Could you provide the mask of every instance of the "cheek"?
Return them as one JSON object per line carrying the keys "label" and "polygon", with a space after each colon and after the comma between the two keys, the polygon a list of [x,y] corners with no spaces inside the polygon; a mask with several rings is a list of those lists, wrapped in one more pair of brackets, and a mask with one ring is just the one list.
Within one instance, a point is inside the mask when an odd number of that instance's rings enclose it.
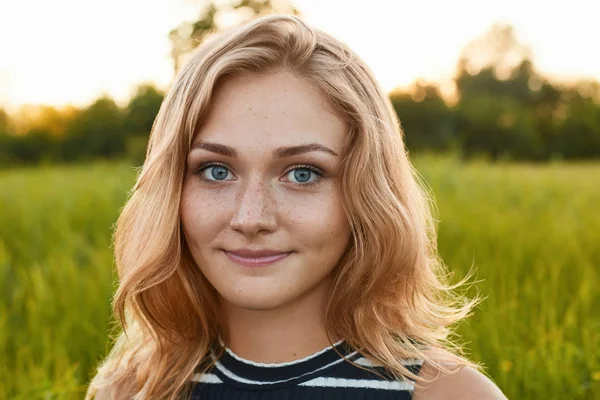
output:
{"label": "cheek", "polygon": [[217,233],[221,231],[223,226],[227,224],[226,217],[229,206],[226,202],[227,196],[219,195],[218,191],[213,191],[199,190],[191,185],[184,185],[180,204],[181,220],[186,238],[189,242],[198,243],[198,244],[212,241]]}
{"label": "cheek", "polygon": [[290,229],[294,230],[299,234],[298,238],[305,245],[317,250],[334,247],[339,247],[341,243],[346,244],[350,233],[350,229],[340,201],[335,191],[317,196],[310,197],[305,201],[295,201],[292,207],[286,208],[287,216],[287,220],[290,225]]}

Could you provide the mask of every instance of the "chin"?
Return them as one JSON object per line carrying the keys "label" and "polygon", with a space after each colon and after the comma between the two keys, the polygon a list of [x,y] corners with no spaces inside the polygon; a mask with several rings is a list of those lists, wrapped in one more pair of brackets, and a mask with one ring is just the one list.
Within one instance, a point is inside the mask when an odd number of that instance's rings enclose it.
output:
{"label": "chin", "polygon": [[263,290],[256,288],[249,290],[240,290],[236,293],[234,290],[223,297],[229,304],[237,308],[255,311],[268,311],[277,309],[294,300],[285,296],[280,293],[274,293],[268,290]]}

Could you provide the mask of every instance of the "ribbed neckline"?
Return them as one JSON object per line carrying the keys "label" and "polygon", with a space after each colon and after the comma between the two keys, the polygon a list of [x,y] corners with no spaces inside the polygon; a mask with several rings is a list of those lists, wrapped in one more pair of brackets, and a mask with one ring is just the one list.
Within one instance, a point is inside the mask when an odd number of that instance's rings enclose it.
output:
{"label": "ribbed neckline", "polygon": [[245,359],[237,355],[227,347],[217,360],[213,352],[211,355],[215,363],[213,370],[221,379],[237,386],[252,387],[265,387],[282,386],[299,383],[310,379],[342,362],[347,358],[352,359],[357,357],[358,353],[351,348],[345,341],[343,340],[301,359],[289,362],[277,363],[260,363]]}

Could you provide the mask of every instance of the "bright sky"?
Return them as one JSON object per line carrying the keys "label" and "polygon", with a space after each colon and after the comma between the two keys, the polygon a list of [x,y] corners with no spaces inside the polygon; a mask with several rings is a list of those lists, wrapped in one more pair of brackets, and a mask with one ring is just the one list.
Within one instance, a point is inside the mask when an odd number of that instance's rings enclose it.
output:
{"label": "bright sky", "polygon": [[[120,102],[126,102],[134,86],[141,82],[154,81],[162,90],[167,87],[173,75],[168,32],[185,20],[192,21],[200,9],[199,1],[189,0],[0,0],[0,105],[11,109],[23,103],[85,106],[105,92]],[[505,0],[501,1],[463,0],[374,0],[364,1],[342,0],[295,0],[295,4],[308,22],[345,41],[369,64],[385,89],[408,85],[418,79],[444,81],[451,78],[461,49],[471,40],[485,32],[495,21],[514,24],[519,39],[532,48],[535,63],[543,73],[562,80],[571,80],[578,77],[600,79],[600,53],[597,49],[597,41],[600,37],[600,0],[574,0],[555,2],[536,0]]]}

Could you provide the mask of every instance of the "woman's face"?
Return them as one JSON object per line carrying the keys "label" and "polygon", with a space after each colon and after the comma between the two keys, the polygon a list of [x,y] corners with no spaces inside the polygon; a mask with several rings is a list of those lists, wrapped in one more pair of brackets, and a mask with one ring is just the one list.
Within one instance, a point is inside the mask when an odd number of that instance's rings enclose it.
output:
{"label": "woman's face", "polygon": [[[339,197],[338,183],[342,145],[347,131],[345,123],[330,111],[321,95],[306,81],[288,73],[272,73],[265,75],[247,74],[231,78],[221,85],[213,97],[211,111],[194,140],[188,157],[181,202],[181,217],[185,238],[195,261],[205,276],[230,306],[254,310],[270,310],[316,296],[326,296],[331,280],[331,273],[347,248],[351,233]],[[282,254],[263,261],[255,257],[243,259],[243,250],[256,251],[266,250]]]}

